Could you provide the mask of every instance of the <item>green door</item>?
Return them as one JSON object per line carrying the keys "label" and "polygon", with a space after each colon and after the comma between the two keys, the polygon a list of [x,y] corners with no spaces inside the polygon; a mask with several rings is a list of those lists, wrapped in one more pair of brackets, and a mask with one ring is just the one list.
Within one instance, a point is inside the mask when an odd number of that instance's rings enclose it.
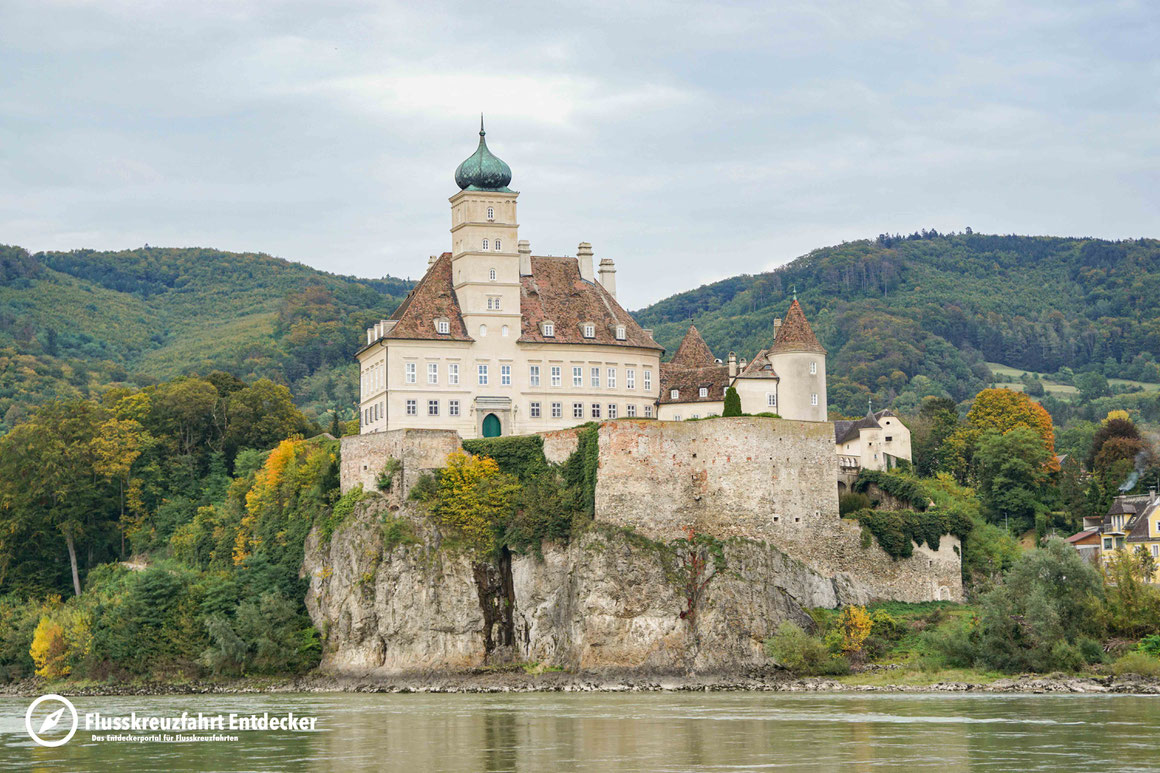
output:
{"label": "green door", "polygon": [[501,423],[498,417],[494,414],[488,414],[484,419],[482,426],[483,437],[497,437],[501,435]]}

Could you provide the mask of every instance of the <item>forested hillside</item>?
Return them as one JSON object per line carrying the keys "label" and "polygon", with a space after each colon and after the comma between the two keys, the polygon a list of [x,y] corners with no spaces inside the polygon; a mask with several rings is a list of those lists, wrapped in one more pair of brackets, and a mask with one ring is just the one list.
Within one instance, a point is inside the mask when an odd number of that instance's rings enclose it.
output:
{"label": "forested hillside", "polygon": [[864,413],[868,398],[908,410],[926,395],[944,394],[958,401],[971,397],[991,380],[985,361],[1046,373],[1095,371],[1106,377],[1156,381],[1160,343],[1160,240],[1146,239],[1113,242],[1091,239],[923,233],[907,237],[885,236],[816,250],[771,273],[738,276],[674,296],[635,313],[641,324],[654,329],[657,340],[672,352],[692,320],[719,358],[731,350],[749,358],[770,341],[774,316],[784,314],[794,288],[828,354],[830,406],[846,413]]}
{"label": "forested hillside", "polygon": [[245,379],[268,378],[291,387],[298,402],[315,417],[337,408],[346,416],[353,416],[357,374],[351,358],[366,325],[392,312],[411,284],[397,279],[366,280],[333,275],[263,254],[231,253],[208,249],[145,248],[118,252],[77,251],[31,255],[21,248],[0,246],[0,432],[10,427],[34,406],[54,397],[74,398],[94,395],[115,384],[145,386],[175,376],[225,370]]}

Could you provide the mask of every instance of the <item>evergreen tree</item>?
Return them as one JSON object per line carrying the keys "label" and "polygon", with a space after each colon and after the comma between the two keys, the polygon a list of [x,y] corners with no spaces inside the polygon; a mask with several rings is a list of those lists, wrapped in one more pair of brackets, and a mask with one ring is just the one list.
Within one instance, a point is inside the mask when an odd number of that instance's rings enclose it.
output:
{"label": "evergreen tree", "polygon": [[723,413],[722,415],[726,417],[742,415],[741,404],[739,396],[735,388],[731,386],[728,387],[725,395]]}

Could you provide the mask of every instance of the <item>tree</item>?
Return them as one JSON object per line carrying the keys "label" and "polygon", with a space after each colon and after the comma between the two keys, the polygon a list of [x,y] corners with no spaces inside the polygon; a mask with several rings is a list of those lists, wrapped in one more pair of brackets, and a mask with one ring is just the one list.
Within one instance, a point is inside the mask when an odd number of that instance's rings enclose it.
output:
{"label": "tree", "polygon": [[1055,458],[1053,423],[1049,413],[1023,393],[1005,389],[987,389],[978,393],[967,416],[966,425],[957,432],[951,441],[955,472],[961,480],[965,480],[970,469],[976,445],[983,434],[990,430],[1003,434],[1013,429],[1022,428],[1032,429],[1038,436],[1045,450],[1044,461],[1045,471],[1058,471],[1058,463]]}
{"label": "tree", "polygon": [[1034,522],[1036,512],[1041,509],[1044,486],[1047,480],[1046,467],[1047,452],[1038,434],[1030,428],[1020,427],[1001,434],[994,430],[989,430],[980,438],[974,456],[974,477],[979,498],[992,522],[1000,522],[1005,514],[1024,527]]}
{"label": "tree", "polygon": [[741,402],[738,394],[736,390],[733,386],[729,386],[726,391],[722,416],[727,417],[742,415]]}
{"label": "tree", "polygon": [[249,386],[235,391],[228,399],[225,445],[226,456],[230,460],[241,448],[268,448],[293,435],[307,433],[308,423],[303,415],[294,404],[288,388],[274,383],[268,379],[260,379]]}
{"label": "tree", "polygon": [[447,466],[440,471],[438,489],[432,511],[442,523],[459,531],[478,554],[487,554],[495,549],[497,537],[512,515],[520,486],[515,476],[500,472],[498,465],[492,458],[484,456],[470,456],[456,451],[449,456]]}
{"label": "tree", "polygon": [[1103,374],[1095,372],[1080,373],[1074,378],[1075,386],[1079,389],[1082,401],[1088,402],[1111,394],[1110,388],[1107,379]]}
{"label": "tree", "polygon": [[923,477],[932,477],[940,471],[950,470],[951,466],[947,445],[947,441],[959,427],[959,419],[955,403],[948,398],[936,397],[926,397],[923,401],[917,417],[910,424],[912,435],[912,450],[914,465],[919,475]]}

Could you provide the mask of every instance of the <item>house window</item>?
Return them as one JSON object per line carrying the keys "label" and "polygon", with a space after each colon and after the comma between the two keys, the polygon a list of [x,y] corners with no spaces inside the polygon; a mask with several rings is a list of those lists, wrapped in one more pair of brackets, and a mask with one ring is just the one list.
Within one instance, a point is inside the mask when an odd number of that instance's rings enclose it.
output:
{"label": "house window", "polygon": [[482,339],[482,337],[486,337],[487,333],[487,328],[486,324],[481,324],[479,327],[479,335]]}
{"label": "house window", "polygon": [[646,391],[651,391],[651,370],[645,369],[643,372],[643,389]]}
{"label": "house window", "polygon": [[579,419],[583,419],[584,415],[583,403],[578,402],[573,404],[573,417]]}
{"label": "house window", "polygon": [[626,388],[632,390],[630,389],[635,389],[635,369],[626,369]]}
{"label": "house window", "polygon": [[439,400],[428,400],[427,408],[428,416],[439,416]]}
{"label": "house window", "polygon": [[674,416],[674,420],[679,421],[683,420],[682,419],[682,416],[679,414],[675,414]]}
{"label": "house window", "polygon": [[482,249],[484,250],[488,250],[489,248],[489,243],[488,239],[483,239],[482,242]]}
{"label": "house window", "polygon": [[708,389],[705,387],[700,387],[698,393],[699,398],[704,398],[708,396]]}
{"label": "house window", "polygon": [[497,252],[501,250],[501,240],[497,238],[494,244],[494,248]]}
{"label": "house window", "polygon": [[438,384],[438,371],[439,367],[437,363],[428,363],[427,370],[427,383],[433,385]]}
{"label": "house window", "polygon": [[644,405],[644,418],[652,418],[652,405]]}
{"label": "house window", "polygon": [[540,366],[536,365],[531,365],[529,368],[529,378],[530,386],[536,387],[540,387]]}
{"label": "house window", "polygon": [[506,324],[501,327],[501,336],[504,337],[508,337],[509,333],[509,328]]}
{"label": "house window", "polygon": [[411,416],[417,415],[417,400],[413,399],[406,399],[406,415]]}
{"label": "house window", "polygon": [[1112,550],[1112,538],[1106,536],[1103,541],[1103,550]]}
{"label": "house window", "polygon": [[590,383],[593,388],[600,388],[600,367],[593,367],[590,372],[591,376]]}
{"label": "house window", "polygon": [[574,366],[572,370],[573,376],[573,387],[582,387],[583,385],[582,368],[578,366]]}
{"label": "house window", "polygon": [[453,399],[454,400],[449,400],[448,413],[449,416],[460,416],[460,405],[459,400]]}
{"label": "house window", "polygon": [[1160,545],[1154,544],[1151,546],[1152,556],[1155,558],[1160,558]]}
{"label": "house window", "polygon": [[583,336],[586,338],[593,338],[595,335],[595,325],[586,322],[583,326]]}
{"label": "house window", "polygon": [[601,405],[598,403],[591,403],[591,417],[595,419],[601,418]]}
{"label": "house window", "polygon": [[818,397],[817,393],[812,393],[811,396],[811,405],[813,406],[817,406],[818,404]]}
{"label": "house window", "polygon": [[416,383],[417,377],[417,368],[416,363],[405,363],[405,383],[410,384]]}
{"label": "house window", "polygon": [[606,372],[606,377],[607,387],[610,389],[615,389],[617,380],[615,368],[608,368]]}
{"label": "house window", "polygon": [[494,220],[494,208],[492,207],[488,207],[487,210],[487,219],[490,220]]}
{"label": "house window", "polygon": [[501,369],[500,373],[501,377],[501,386],[511,386],[511,365],[501,365]]}
{"label": "house window", "polygon": [[809,372],[812,375],[816,375],[817,371],[817,365],[816,361],[810,361]]}
{"label": "house window", "polygon": [[488,385],[488,365],[484,364],[479,364],[477,367],[477,381],[478,385]]}
{"label": "house window", "polygon": [[672,389],[670,393],[670,398],[674,400],[679,399],[679,390],[677,389]]}
{"label": "house window", "polygon": [[489,296],[487,300],[487,306],[488,310],[501,310],[501,296]]}
{"label": "house window", "polygon": [[545,337],[554,337],[554,324],[551,322],[543,322],[542,325],[542,335]]}
{"label": "house window", "polygon": [[448,367],[448,381],[449,385],[459,385],[459,363],[451,363]]}
{"label": "house window", "polygon": [[775,393],[767,393],[767,407],[777,407],[777,397]]}
{"label": "house window", "polygon": [[885,436],[885,442],[891,442],[893,438],[891,437],[893,436]]}
{"label": "house window", "polygon": [[436,325],[437,333],[445,335],[449,333],[449,320],[437,320]]}
{"label": "house window", "polygon": [[618,408],[617,404],[609,404],[607,407],[607,414],[609,419],[616,419],[618,416]]}
{"label": "house window", "polygon": [[489,281],[495,281],[497,277],[497,273],[495,268],[491,268],[489,271]]}
{"label": "house window", "polygon": [[695,420],[700,418],[700,414],[695,413],[691,415],[691,418]]}
{"label": "house window", "polygon": [[562,403],[558,402],[552,402],[551,405],[551,417],[555,419],[562,418]]}
{"label": "house window", "polygon": [[562,375],[560,366],[551,366],[551,386],[556,387],[560,387],[562,384]]}
{"label": "house window", "polygon": [[531,418],[541,418],[541,406],[540,402],[530,402],[530,414]]}
{"label": "house window", "polygon": [[616,325],[616,341],[624,341],[624,325]]}
{"label": "house window", "polygon": [[636,416],[636,404],[628,404],[626,407],[626,413],[627,417],[631,418]]}

